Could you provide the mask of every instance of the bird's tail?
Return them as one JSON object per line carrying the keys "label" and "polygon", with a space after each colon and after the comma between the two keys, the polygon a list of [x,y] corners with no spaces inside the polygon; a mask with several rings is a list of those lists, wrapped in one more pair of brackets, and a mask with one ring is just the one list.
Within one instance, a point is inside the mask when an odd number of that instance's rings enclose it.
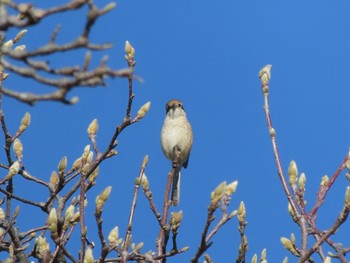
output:
{"label": "bird's tail", "polygon": [[175,172],[173,179],[172,186],[172,190],[171,199],[173,206],[177,206],[180,200],[180,182],[181,174],[180,169],[176,169]]}

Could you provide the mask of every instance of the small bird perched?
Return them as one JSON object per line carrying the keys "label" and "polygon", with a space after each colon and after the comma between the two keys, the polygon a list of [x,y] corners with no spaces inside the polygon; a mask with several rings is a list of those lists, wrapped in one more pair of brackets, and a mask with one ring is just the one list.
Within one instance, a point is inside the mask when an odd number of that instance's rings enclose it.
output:
{"label": "small bird perched", "polygon": [[187,118],[181,101],[174,99],[169,101],[166,105],[166,115],[161,132],[161,144],[163,152],[166,157],[173,162],[177,161],[176,165],[175,173],[173,178],[172,187],[172,194],[171,199],[174,206],[178,205],[179,201],[180,189],[180,171],[182,167],[187,168],[188,162],[193,141],[193,137],[192,128]]}

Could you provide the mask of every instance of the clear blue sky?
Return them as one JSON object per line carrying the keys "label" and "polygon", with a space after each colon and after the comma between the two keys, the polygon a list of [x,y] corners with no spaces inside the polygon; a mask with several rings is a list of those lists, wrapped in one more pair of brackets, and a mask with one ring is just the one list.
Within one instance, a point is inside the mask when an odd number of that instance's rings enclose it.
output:
{"label": "clear blue sky", "polygon": [[[299,229],[292,221],[287,211],[287,203],[278,178],[262,107],[263,103],[258,73],[265,64],[272,64],[272,79],[270,84],[271,112],[285,171],[291,159],[297,160],[299,171],[307,173],[306,198],[309,208],[313,206],[321,177],[326,174],[331,176],[346,154],[349,146],[348,108],[350,91],[349,65],[350,57],[350,2],[344,1],[252,1],[131,1],[119,0],[117,9],[98,21],[92,31],[94,42],[113,42],[114,48],[93,54],[93,65],[97,65],[102,55],[109,54],[109,65],[118,68],[125,67],[124,44],[128,39],[136,49],[136,73],[146,81],[134,85],[135,98],[133,114],[147,101],[153,102],[149,114],[139,123],[127,129],[119,138],[118,157],[108,160],[102,165],[97,184],[88,195],[88,238],[98,243],[93,215],[94,201],[97,194],[109,184],[114,187],[103,213],[106,234],[117,224],[124,235],[133,189],[133,183],[145,154],[149,155],[150,160],[146,171],[157,206],[161,209],[164,187],[171,163],[162,155],[159,138],[167,100],[177,98],[183,101],[193,128],[195,138],[188,169],[183,171],[181,199],[178,209],[183,210],[184,217],[178,238],[179,247],[190,246],[190,251],[168,262],[187,262],[195,253],[204,224],[211,191],[222,181],[239,181],[238,189],[231,202],[230,209],[235,210],[242,199],[245,203],[247,211],[248,260],[266,247],[269,262],[281,262],[285,256],[289,256],[280,243],[280,236],[289,237],[291,232],[295,233],[300,244]],[[33,123],[21,139],[24,144],[24,163],[27,171],[47,181],[63,155],[67,155],[70,166],[80,156],[88,140],[85,129],[95,117],[99,122],[98,144],[101,149],[105,147],[115,127],[122,120],[127,99],[127,79],[108,80],[108,88],[78,89],[70,96],[79,96],[80,100],[74,107],[55,103],[43,103],[30,107],[8,98],[4,99],[4,109],[9,127],[13,134],[24,113],[30,111]],[[23,40],[30,50],[46,43],[56,24],[63,25],[57,40],[60,44],[70,40],[81,29],[86,9],[75,14],[65,13],[64,17],[54,16],[36,28],[30,28]],[[146,242],[143,251],[154,250],[158,224],[141,194],[137,205],[133,242]],[[236,218],[222,228],[209,252],[215,262],[233,262],[238,252],[238,224]],[[347,183],[343,175],[336,183],[318,217],[319,229],[328,228],[336,218],[342,207]],[[43,91],[32,82],[12,76],[5,85],[21,90]],[[84,51],[75,55],[65,54],[55,56],[52,65],[78,64],[83,61]],[[19,184],[24,181],[15,177],[16,190],[36,199],[42,201],[45,195],[28,184]],[[23,225],[43,225],[46,218],[36,218],[34,213],[20,216],[19,222]],[[349,244],[341,233],[349,233],[349,224],[345,224],[334,241]],[[33,1],[40,6],[42,1]],[[297,262],[290,257],[290,262]]]}

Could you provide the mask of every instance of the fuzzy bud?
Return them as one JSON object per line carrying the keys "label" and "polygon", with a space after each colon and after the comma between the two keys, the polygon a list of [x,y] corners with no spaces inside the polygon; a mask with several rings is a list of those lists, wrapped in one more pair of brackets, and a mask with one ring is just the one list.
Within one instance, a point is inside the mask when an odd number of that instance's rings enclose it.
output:
{"label": "fuzzy bud", "polygon": [[17,161],[16,161],[10,166],[8,174],[6,177],[6,181],[7,180],[11,178],[19,172],[20,167],[20,163]]}
{"label": "fuzzy bud", "polygon": [[4,211],[0,206],[0,221],[3,221],[5,219],[5,215]]}
{"label": "fuzzy bud", "polygon": [[95,136],[98,130],[98,120],[96,119],[94,119],[90,124],[87,130],[87,132],[89,136]]}
{"label": "fuzzy bud", "polygon": [[271,77],[271,69],[272,65],[270,64],[269,64],[265,66],[259,71],[259,77],[263,86],[268,85],[268,83]]}
{"label": "fuzzy bud", "polygon": [[6,42],[3,44],[4,49],[5,48],[11,48],[12,47],[14,43],[13,40],[10,40]]}
{"label": "fuzzy bud", "polygon": [[237,211],[237,217],[239,221],[239,222],[243,223],[245,220],[246,215],[246,211],[245,206],[243,201],[241,201],[239,207]]}
{"label": "fuzzy bud", "polygon": [[91,246],[88,246],[85,252],[85,256],[84,263],[94,263],[93,251],[92,250]]}
{"label": "fuzzy bud", "polygon": [[102,10],[104,12],[108,12],[116,8],[117,4],[115,2],[111,2],[107,4]]}
{"label": "fuzzy bud", "polygon": [[29,112],[26,112],[24,116],[21,121],[21,124],[19,128],[19,132],[23,132],[30,124],[31,120],[31,116]]}
{"label": "fuzzy bud", "polygon": [[238,185],[238,181],[236,181],[238,180],[234,181],[231,183],[227,185],[225,193],[226,194],[229,196],[231,196],[236,190]]}
{"label": "fuzzy bud", "polygon": [[26,45],[18,45],[20,46],[16,46],[14,50],[14,51],[18,52],[22,52],[25,51],[26,47]]}
{"label": "fuzzy bud", "polygon": [[140,119],[141,119],[146,115],[150,108],[151,104],[151,102],[148,102],[144,104],[139,110],[137,114],[137,118]]}
{"label": "fuzzy bud", "polygon": [[79,170],[77,169],[81,168],[82,164],[82,157],[80,157],[76,159],[73,164],[73,170]]}
{"label": "fuzzy bud", "polygon": [[117,246],[122,243],[122,238],[119,238],[119,229],[117,225],[116,227],[114,227],[111,231],[108,236],[108,241],[109,241],[111,246]]}
{"label": "fuzzy bud", "polygon": [[88,157],[90,150],[90,145],[86,145],[83,152],[81,159],[81,162],[84,163],[85,163]]}
{"label": "fuzzy bud", "polygon": [[296,163],[293,159],[290,164],[288,169],[289,183],[292,187],[293,186],[297,183],[297,180],[298,172]]}
{"label": "fuzzy bud", "polygon": [[52,190],[55,191],[59,182],[59,177],[55,171],[53,171],[50,178],[49,185]]}
{"label": "fuzzy bud", "polygon": [[91,164],[92,160],[93,160],[94,154],[92,151],[90,151],[87,158],[86,162],[90,164]]}
{"label": "fuzzy bud", "polygon": [[94,172],[93,170],[88,178],[88,182],[93,184],[95,183],[95,179],[97,178],[99,171],[99,166],[97,166],[94,170]]}
{"label": "fuzzy bud", "polygon": [[180,212],[172,212],[170,216],[170,220],[172,228],[172,231],[176,231],[179,227],[181,223],[183,216],[182,210],[178,211]]}
{"label": "fuzzy bud", "polygon": [[19,41],[28,31],[29,30],[23,29],[25,30],[21,30],[15,37],[13,41],[15,43]]}
{"label": "fuzzy bud", "polygon": [[84,62],[83,67],[84,70],[87,70],[90,64],[92,56],[90,51],[87,51],[85,54]]}
{"label": "fuzzy bud", "polygon": [[324,176],[323,176],[321,180],[321,184],[319,185],[323,186],[326,186],[327,185],[329,181],[329,177],[326,175]]}
{"label": "fuzzy bud", "polygon": [[80,213],[78,210],[73,216],[70,222],[72,222],[70,223],[74,225],[77,224],[80,220]]}
{"label": "fuzzy bud", "polygon": [[39,236],[35,241],[35,251],[37,256],[41,259],[45,257],[48,252],[49,254],[50,248],[50,246],[45,237]]}
{"label": "fuzzy bud", "polygon": [[47,225],[49,230],[50,230],[52,235],[57,235],[57,215],[55,207],[54,209],[53,207],[50,211],[47,221]]}
{"label": "fuzzy bud", "polygon": [[298,181],[299,187],[300,190],[305,191],[306,177],[304,173],[301,173]]}
{"label": "fuzzy bud", "polygon": [[263,249],[261,253],[261,261],[262,261],[266,260],[267,256],[267,250],[265,249]]}
{"label": "fuzzy bud", "polygon": [[107,199],[109,198],[112,187],[110,186],[109,186],[103,190],[96,198],[96,202],[95,200],[96,206],[96,210],[98,211],[102,211],[102,209]]}
{"label": "fuzzy bud", "polygon": [[257,263],[257,254],[253,254],[255,255],[252,257],[251,263]]}
{"label": "fuzzy bud", "polygon": [[128,40],[127,42],[126,40],[125,45],[125,52],[126,54],[125,59],[128,60],[134,60],[135,53],[135,49],[133,47]]}
{"label": "fuzzy bud", "polygon": [[65,155],[60,161],[58,167],[59,174],[60,173],[64,173],[65,170],[67,166],[67,158]]}
{"label": "fuzzy bud", "polygon": [[285,248],[289,251],[294,255],[298,255],[297,251],[296,251],[292,242],[292,241],[287,238],[283,237],[280,238],[281,242]]}
{"label": "fuzzy bud", "polygon": [[64,219],[64,223],[62,229],[65,230],[70,226],[72,218],[73,218],[74,213],[74,209],[75,209],[74,205],[70,205],[70,207],[69,205],[65,212]]}
{"label": "fuzzy bud", "polygon": [[221,199],[222,195],[225,193],[226,187],[227,186],[226,181],[224,181],[220,184],[219,184],[211,194],[211,198],[212,202],[216,202]]}
{"label": "fuzzy bud", "polygon": [[17,158],[17,159],[21,160],[23,156],[23,146],[21,142],[17,137],[14,141],[13,145],[13,149]]}
{"label": "fuzzy bud", "polygon": [[149,188],[149,182],[147,177],[144,172],[141,179],[141,183],[143,190],[148,190]]}

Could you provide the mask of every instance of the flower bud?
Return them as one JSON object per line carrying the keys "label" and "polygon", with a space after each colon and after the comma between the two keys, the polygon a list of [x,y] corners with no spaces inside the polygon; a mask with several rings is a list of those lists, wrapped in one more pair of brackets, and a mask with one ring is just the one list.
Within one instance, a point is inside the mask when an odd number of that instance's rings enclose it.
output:
{"label": "flower bud", "polygon": [[170,216],[170,220],[172,228],[172,231],[176,231],[179,227],[181,223],[183,216],[182,210],[178,211],[180,212],[172,212]]}
{"label": "flower bud", "polygon": [[88,246],[85,252],[85,256],[84,263],[94,263],[93,251],[92,250],[91,246]]}
{"label": "flower bud", "polygon": [[98,130],[98,120],[96,119],[94,119],[90,124],[87,130],[87,132],[89,136],[96,135],[96,134]]}
{"label": "flower bud", "polygon": [[70,222],[71,222],[72,226],[73,225],[77,224],[80,220],[80,213],[78,210],[73,216]]}
{"label": "flower bud", "polygon": [[99,194],[96,198],[95,204],[96,202],[96,209],[97,211],[101,211],[107,199],[109,198],[112,187],[110,186],[109,186],[103,190],[100,194],[100,196]]}
{"label": "flower bud", "polygon": [[291,233],[291,238],[290,239],[293,244],[295,244],[295,237],[294,233]]}
{"label": "flower bud", "polygon": [[76,159],[73,164],[73,170],[79,170],[77,169],[81,168],[82,162],[82,157],[80,157]]}
{"label": "flower bud", "polygon": [[132,246],[132,251],[133,249],[132,253],[139,253],[140,249],[143,247],[144,243],[145,242],[141,242],[136,245],[134,243]]}
{"label": "flower bud", "polygon": [[326,186],[327,185],[329,181],[329,177],[326,175],[322,177],[321,184],[319,185],[323,186]]}
{"label": "flower bud", "polygon": [[91,164],[91,163],[93,159],[94,153],[91,151],[90,151],[87,158],[86,162],[90,164]]}
{"label": "flower bud", "polygon": [[26,45],[18,45],[20,46],[16,46],[14,50],[14,51],[18,52],[22,52],[25,51],[26,47]]}
{"label": "flower bud", "polygon": [[23,156],[23,146],[21,142],[17,137],[14,141],[13,145],[13,149],[17,158],[17,159],[21,160]]}
{"label": "flower bud", "polygon": [[229,196],[231,196],[236,190],[238,185],[238,181],[236,181],[238,180],[234,181],[228,185],[227,185],[225,193]]}
{"label": "flower bud", "polygon": [[119,230],[117,225],[116,227],[114,227],[111,231],[108,236],[108,240],[109,240],[111,246],[117,246],[122,243],[122,238],[119,238]]}
{"label": "flower bud", "polygon": [[71,223],[71,219],[73,218],[74,213],[74,209],[75,209],[74,205],[69,205],[65,212],[64,221],[64,223],[62,229],[65,230],[69,227]]}
{"label": "flower bud", "polygon": [[6,177],[6,180],[8,180],[18,173],[20,168],[20,163],[17,161],[16,161],[10,166],[9,171]]}
{"label": "flower bud", "polygon": [[288,238],[282,237],[280,238],[281,242],[285,248],[289,251],[290,251],[294,256],[296,252],[297,253],[294,247],[292,242]]}
{"label": "flower bud", "polygon": [[81,159],[82,163],[85,163],[88,157],[90,150],[90,145],[86,145],[83,152]]}
{"label": "flower bud", "polygon": [[6,42],[3,44],[4,49],[5,48],[11,48],[12,47],[14,43],[13,40],[10,40]]}
{"label": "flower bud", "polygon": [[271,77],[271,69],[272,65],[270,64],[268,64],[259,71],[259,77],[261,81],[262,85],[267,85]]}
{"label": "flower bud", "polygon": [[257,263],[257,254],[254,254],[253,259],[252,257],[251,263]]}
{"label": "flower bud", "polygon": [[301,173],[298,181],[299,187],[299,189],[305,191],[306,177],[304,173]]}
{"label": "flower bud", "polygon": [[4,80],[10,75],[7,73],[3,72],[2,75],[2,80]]}
{"label": "flower bud", "polygon": [[77,104],[79,101],[79,97],[75,96],[71,98],[69,102],[71,105]]}
{"label": "flower bud", "polygon": [[90,167],[90,163],[85,163],[85,164],[82,169],[81,171],[83,175],[86,175],[88,172]]}
{"label": "flower bud", "polygon": [[261,253],[261,258],[262,262],[264,260],[266,260],[266,256],[267,252],[266,249],[263,249]]}
{"label": "flower bud", "polygon": [[145,156],[142,163],[142,167],[145,167],[147,164],[149,160],[149,156],[147,155],[145,155]]}
{"label": "flower bud", "polygon": [[54,209],[53,207],[50,211],[47,221],[47,225],[49,230],[51,231],[52,235],[55,233],[57,233],[57,215],[55,207]]}
{"label": "flower bud", "polygon": [[97,166],[94,170],[94,172],[93,170],[88,178],[88,182],[93,184],[95,183],[95,179],[97,178],[99,171],[99,166]]}
{"label": "flower bud", "polygon": [[294,160],[292,160],[290,164],[288,169],[289,183],[291,186],[295,185],[297,183],[297,179],[298,173],[297,166]]}
{"label": "flower bud", "polygon": [[149,182],[147,177],[145,173],[144,172],[141,179],[141,183],[143,190],[148,190],[149,188]]}
{"label": "flower bud", "polygon": [[116,8],[117,4],[115,2],[111,2],[107,4],[102,10],[104,12],[108,12]]}
{"label": "flower bud", "polygon": [[25,29],[23,30],[22,30],[16,35],[14,39],[14,43],[18,42],[25,34],[26,33],[29,31]]}
{"label": "flower bud", "polygon": [[90,64],[92,56],[90,51],[87,51],[85,54],[84,62],[83,67],[84,70],[87,70]]}
{"label": "flower bud", "polygon": [[239,221],[239,222],[243,223],[245,220],[246,215],[246,211],[245,206],[243,201],[241,201],[239,207],[237,211],[237,217]]}
{"label": "flower bud", "polygon": [[58,168],[59,173],[64,173],[65,170],[67,166],[67,158],[68,157],[64,156],[59,163]]}
{"label": "flower bud", "polygon": [[125,52],[126,54],[125,59],[128,60],[134,60],[135,53],[135,49],[133,47],[128,40],[127,42],[126,40],[125,45]]}
{"label": "flower bud", "polygon": [[4,211],[0,206],[0,221],[3,221],[5,219],[5,215]]}
{"label": "flower bud", "polygon": [[21,121],[21,124],[19,128],[19,132],[23,132],[30,124],[31,120],[31,116],[29,112],[26,112],[24,116]]}
{"label": "flower bud", "polygon": [[50,246],[45,237],[39,236],[35,241],[35,250],[36,254],[40,259],[44,258],[46,254],[50,251]]}
{"label": "flower bud", "polygon": [[55,171],[53,171],[50,178],[49,185],[52,190],[55,191],[57,186],[59,182],[59,177]]}
{"label": "flower bud", "polygon": [[220,200],[222,196],[225,192],[226,188],[226,181],[224,181],[220,184],[219,184],[211,194],[211,198],[212,202],[214,200]]}
{"label": "flower bud", "polygon": [[151,102],[148,102],[144,104],[139,110],[137,114],[137,118],[140,119],[141,119],[146,115],[150,108],[151,104]]}

